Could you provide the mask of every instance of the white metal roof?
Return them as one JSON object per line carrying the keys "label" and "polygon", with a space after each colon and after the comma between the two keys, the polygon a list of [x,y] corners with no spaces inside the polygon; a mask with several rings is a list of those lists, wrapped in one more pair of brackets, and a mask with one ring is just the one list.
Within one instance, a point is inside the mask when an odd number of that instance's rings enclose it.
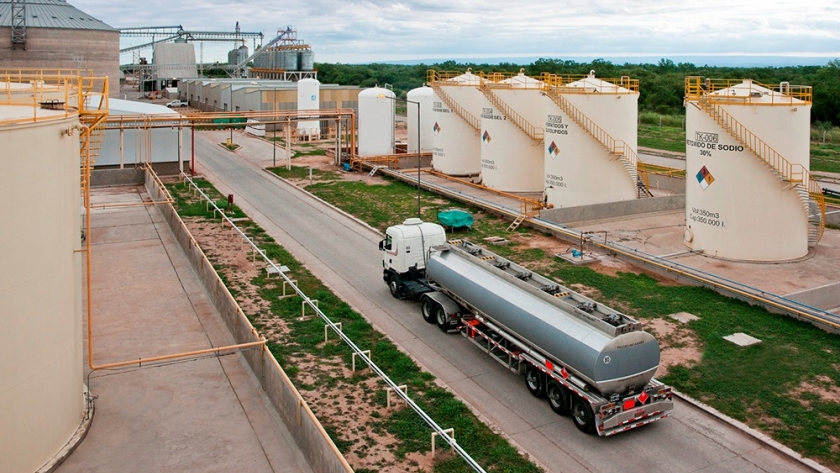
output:
{"label": "white metal roof", "polygon": [[[74,7],[63,0],[27,0],[25,5],[25,20],[27,28],[47,28],[101,30],[118,32],[118,30],[108,25],[102,21]],[[12,27],[11,8],[11,0],[0,0],[0,27]]]}

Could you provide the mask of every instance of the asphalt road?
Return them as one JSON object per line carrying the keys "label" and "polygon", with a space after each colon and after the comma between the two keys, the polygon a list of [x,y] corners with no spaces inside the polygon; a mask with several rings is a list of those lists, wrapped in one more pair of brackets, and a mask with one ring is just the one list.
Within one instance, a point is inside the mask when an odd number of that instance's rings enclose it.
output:
{"label": "asphalt road", "polygon": [[289,184],[268,174],[260,167],[271,162],[272,145],[237,134],[235,140],[244,146],[234,155],[218,145],[226,136],[224,132],[201,132],[196,134],[196,152],[199,170],[225,194],[232,193],[240,207],[338,294],[470,405],[486,421],[496,427],[550,472],[705,472],[799,472],[812,471],[764,446],[745,433],[679,400],[671,417],[636,430],[608,438],[581,434],[570,419],[555,415],[545,401],[529,395],[522,378],[508,371],[461,336],[442,334],[438,328],[423,321],[417,303],[393,299],[382,279],[381,263],[377,245],[380,234]]}

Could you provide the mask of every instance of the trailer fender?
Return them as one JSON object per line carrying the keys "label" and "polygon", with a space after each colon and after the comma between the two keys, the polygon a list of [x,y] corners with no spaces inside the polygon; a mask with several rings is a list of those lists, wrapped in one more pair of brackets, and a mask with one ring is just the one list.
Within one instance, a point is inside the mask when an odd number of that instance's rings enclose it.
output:
{"label": "trailer fender", "polygon": [[423,294],[421,300],[428,298],[435,302],[439,307],[443,308],[444,312],[449,320],[456,320],[460,315],[460,306],[453,300],[451,298],[440,292],[431,292]]}

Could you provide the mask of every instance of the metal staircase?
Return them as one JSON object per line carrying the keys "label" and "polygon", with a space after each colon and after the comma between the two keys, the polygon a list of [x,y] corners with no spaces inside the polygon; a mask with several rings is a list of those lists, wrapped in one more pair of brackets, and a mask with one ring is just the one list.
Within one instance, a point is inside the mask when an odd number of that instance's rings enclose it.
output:
{"label": "metal staircase", "polygon": [[[90,186],[90,173],[101,148],[104,135],[104,122],[108,115],[109,110],[108,93],[108,77],[98,78],[81,76],[78,80],[80,93],[78,106],[80,122],[83,126],[80,141],[81,188],[84,192]],[[86,199],[89,193],[85,192]],[[90,204],[85,201],[85,205]]]}
{"label": "metal staircase", "polygon": [[821,188],[803,165],[791,163],[739,122],[707,94],[698,90],[697,101],[690,102],[707,113],[726,132],[758,158],[783,182],[787,184],[789,188],[794,188],[801,201],[809,223],[808,236],[808,247],[814,247],[821,239],[825,229],[825,200]]}
{"label": "metal staircase", "polygon": [[510,121],[513,123],[536,143],[542,142],[544,138],[544,128],[539,128],[534,126],[526,120],[496,94],[492,90],[487,83],[483,83],[479,88],[482,93],[492,105]]}
{"label": "metal staircase", "polygon": [[625,168],[635,187],[639,190],[637,195],[643,195],[641,189],[638,169],[638,156],[634,150],[623,141],[614,139],[581,111],[569,102],[556,87],[550,87],[546,89],[546,94],[560,109],[606,149],[614,158],[619,160]]}
{"label": "metal staircase", "polygon": [[436,94],[447,107],[466,122],[474,129],[477,134],[480,130],[480,120],[471,114],[454,100],[451,96],[447,94],[437,82],[430,82],[429,84]]}

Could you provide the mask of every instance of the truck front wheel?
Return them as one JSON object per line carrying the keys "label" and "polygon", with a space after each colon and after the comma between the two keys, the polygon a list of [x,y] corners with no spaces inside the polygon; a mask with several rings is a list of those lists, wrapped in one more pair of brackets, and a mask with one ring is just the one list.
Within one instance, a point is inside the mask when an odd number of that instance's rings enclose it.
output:
{"label": "truck front wheel", "polygon": [[556,414],[565,416],[570,414],[570,400],[569,398],[570,394],[568,390],[557,382],[553,380],[550,380],[546,388],[546,396],[552,409]]}
{"label": "truck front wheel", "polygon": [[571,405],[571,412],[575,425],[580,431],[588,434],[594,432],[594,414],[588,402],[584,399],[576,395],[572,396]]}
{"label": "truck front wheel", "polygon": [[421,303],[421,310],[423,318],[426,322],[431,324],[436,322],[435,315],[436,303],[432,299],[428,297],[424,297]]}
{"label": "truck front wheel", "polygon": [[400,298],[399,293],[399,284],[397,276],[391,272],[388,277],[388,285],[390,292],[393,297],[398,299]]}
{"label": "truck front wheel", "polygon": [[526,370],[525,379],[528,390],[536,397],[543,397],[545,394],[545,375],[533,366],[528,366]]}

